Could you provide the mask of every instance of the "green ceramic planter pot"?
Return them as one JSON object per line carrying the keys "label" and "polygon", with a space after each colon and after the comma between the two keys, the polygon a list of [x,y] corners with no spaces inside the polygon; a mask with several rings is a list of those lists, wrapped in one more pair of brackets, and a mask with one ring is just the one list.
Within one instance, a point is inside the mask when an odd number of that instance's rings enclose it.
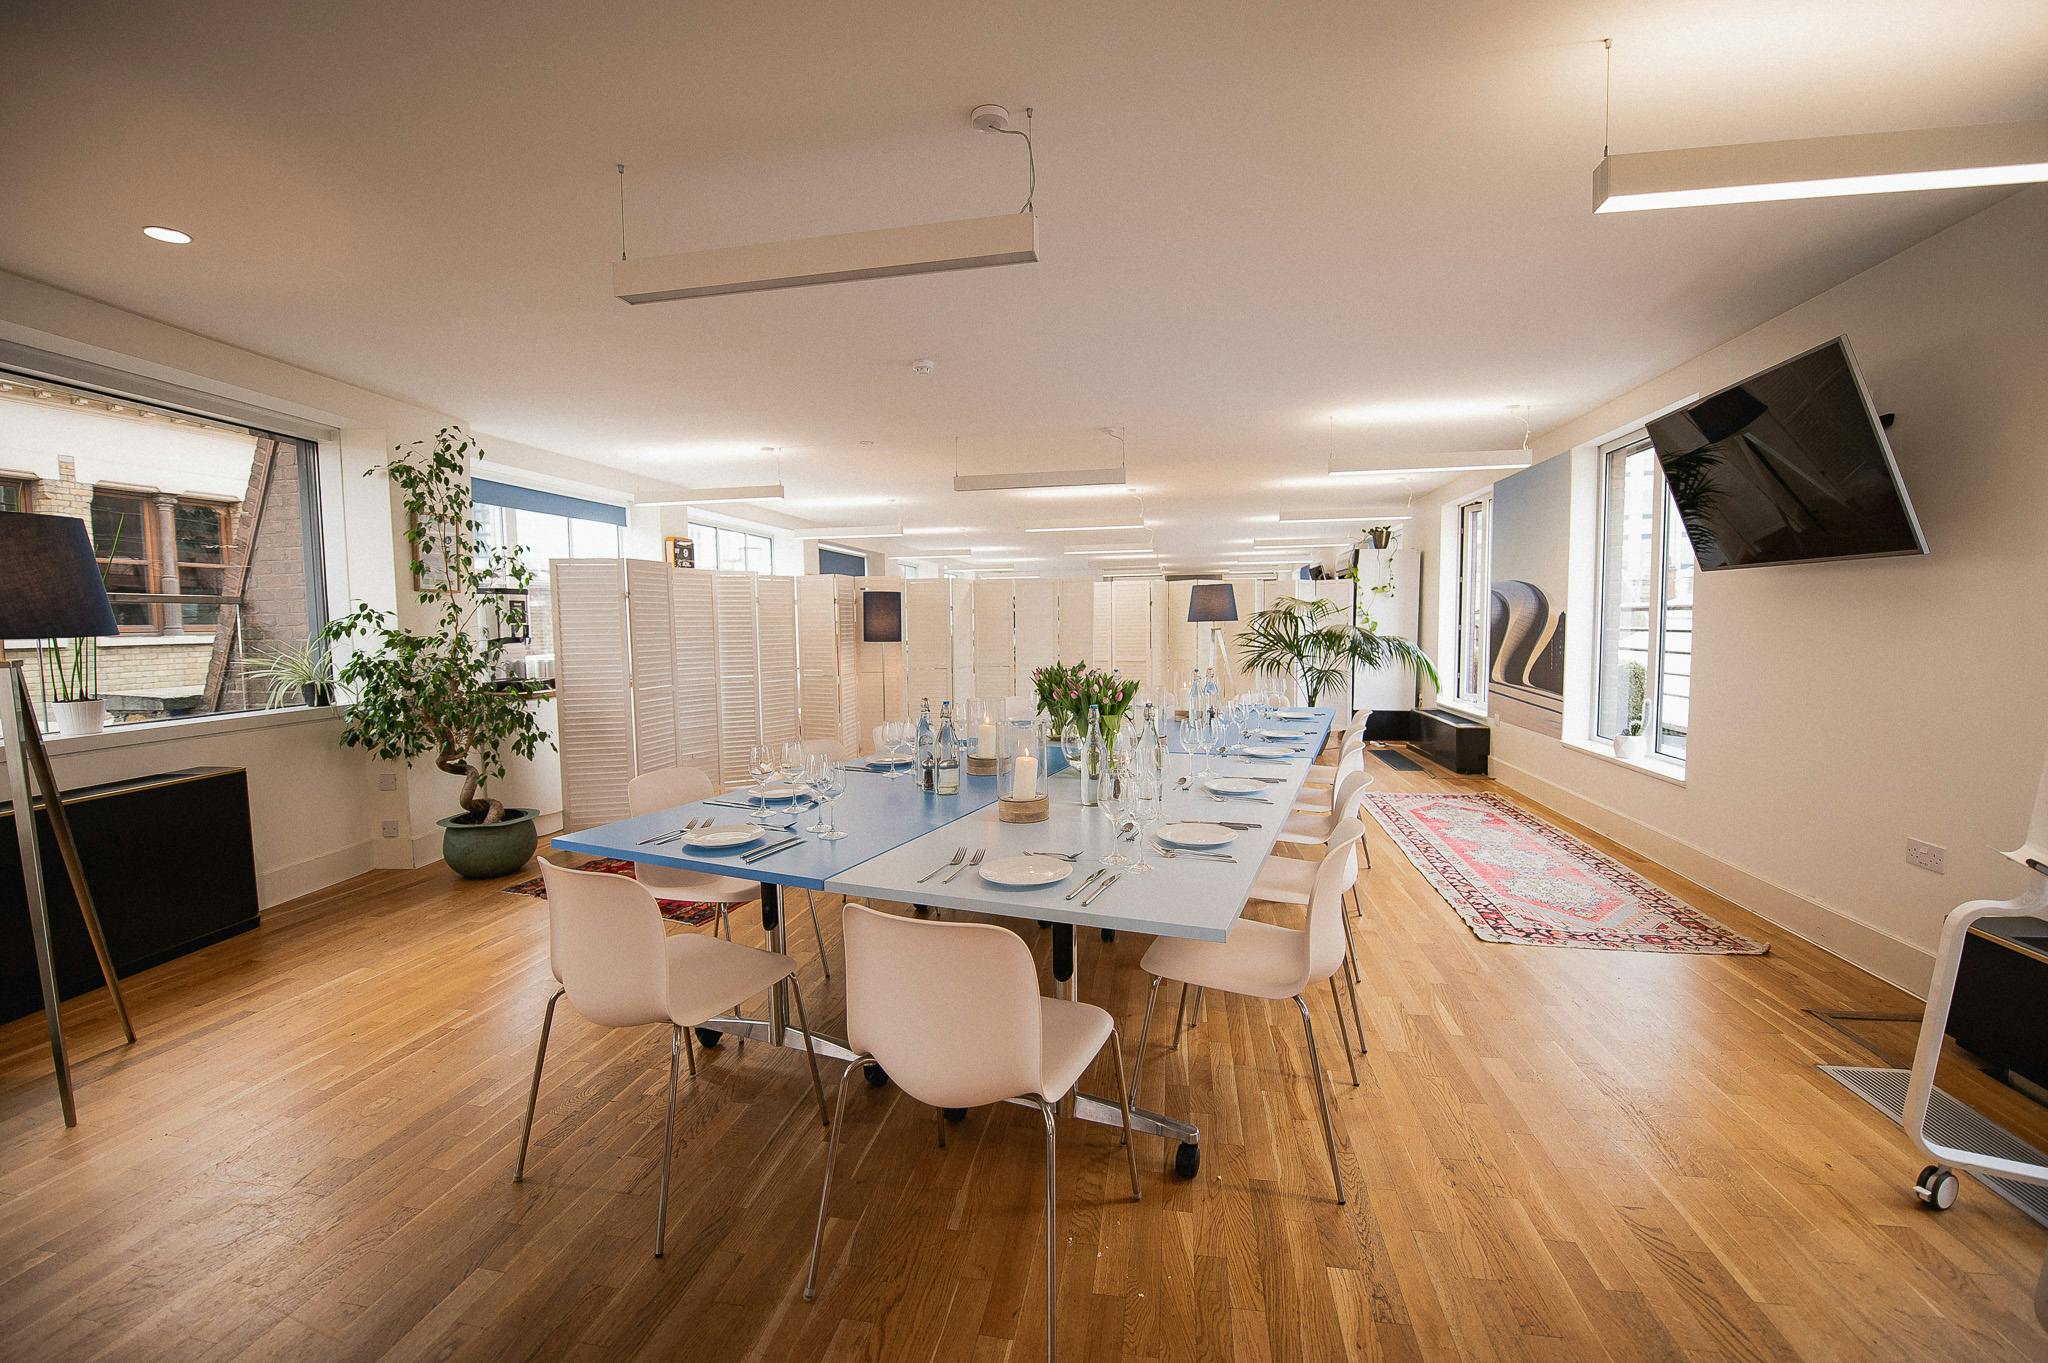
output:
{"label": "green ceramic planter pot", "polygon": [[522,869],[537,850],[536,810],[507,809],[502,821],[488,825],[463,822],[469,815],[452,816],[436,821],[444,831],[443,852],[447,864],[464,878],[483,879],[502,877]]}

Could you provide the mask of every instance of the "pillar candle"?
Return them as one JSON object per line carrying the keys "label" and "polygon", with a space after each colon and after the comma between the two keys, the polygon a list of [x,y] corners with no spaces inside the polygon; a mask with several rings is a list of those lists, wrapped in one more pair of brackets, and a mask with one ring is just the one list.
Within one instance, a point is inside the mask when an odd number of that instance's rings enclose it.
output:
{"label": "pillar candle", "polygon": [[972,755],[978,758],[988,758],[996,755],[996,729],[993,723],[983,722],[974,729],[972,744]]}
{"label": "pillar candle", "polygon": [[1016,800],[1031,800],[1037,798],[1038,761],[1030,754],[1020,754],[1015,758],[1012,786],[1012,798]]}

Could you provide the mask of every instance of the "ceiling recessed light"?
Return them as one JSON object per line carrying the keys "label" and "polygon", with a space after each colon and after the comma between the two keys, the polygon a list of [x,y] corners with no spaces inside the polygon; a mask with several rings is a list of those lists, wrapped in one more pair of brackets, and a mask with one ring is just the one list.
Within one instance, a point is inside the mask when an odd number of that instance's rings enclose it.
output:
{"label": "ceiling recessed light", "polygon": [[172,244],[190,244],[192,240],[190,235],[177,229],[161,226],[152,225],[142,228],[145,235],[157,241]]}

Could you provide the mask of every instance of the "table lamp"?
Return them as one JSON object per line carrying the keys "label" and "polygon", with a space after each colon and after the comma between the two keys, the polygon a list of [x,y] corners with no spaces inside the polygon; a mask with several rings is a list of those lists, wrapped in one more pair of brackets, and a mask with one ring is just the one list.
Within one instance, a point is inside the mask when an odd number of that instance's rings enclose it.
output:
{"label": "table lamp", "polygon": [[[35,792],[39,792],[96,956],[130,1045],[136,1038],[31,701],[20,659],[5,662],[5,697],[0,699],[0,743],[3,747],[38,972],[65,1126],[76,1126],[76,1114],[64,1038],[35,811]],[[0,518],[0,638],[42,641],[110,636],[119,632],[84,521],[68,516],[7,512]]]}
{"label": "table lamp", "polygon": [[1214,666],[1213,649],[1206,646],[1217,638],[1213,625],[1218,622],[1233,622],[1239,619],[1233,585],[1228,583],[1199,583],[1191,588],[1188,618],[1189,623],[1207,624],[1212,627],[1204,633],[1204,667]]}

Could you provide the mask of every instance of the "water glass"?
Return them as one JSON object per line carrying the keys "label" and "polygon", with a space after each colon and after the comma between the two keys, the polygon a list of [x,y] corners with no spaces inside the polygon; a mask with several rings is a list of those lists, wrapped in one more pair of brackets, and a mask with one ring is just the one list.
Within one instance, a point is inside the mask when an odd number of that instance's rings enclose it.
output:
{"label": "water glass", "polygon": [[1060,729],[1058,738],[1060,749],[1067,762],[1066,773],[1078,775],[1080,763],[1085,753],[1086,734],[1077,721],[1070,716]]}
{"label": "water glass", "polygon": [[1133,840],[1136,845],[1136,857],[1130,868],[1132,874],[1149,873],[1153,868],[1146,859],[1148,832],[1163,820],[1165,812],[1165,782],[1155,774],[1140,768],[1133,771],[1130,777],[1130,800],[1127,818],[1133,826]]}
{"label": "water glass", "polygon": [[1126,764],[1118,762],[1109,765],[1100,784],[1098,799],[1098,808],[1113,829],[1111,849],[1102,859],[1105,865],[1123,867],[1131,865],[1131,859],[1120,850],[1127,830],[1132,788],[1132,769]]}
{"label": "water glass", "polygon": [[839,761],[828,756],[821,756],[812,772],[812,782],[826,815],[823,828],[817,831],[822,841],[833,841],[842,839],[848,835],[837,828],[834,804],[846,790],[846,774],[843,766]]}
{"label": "water glass", "polygon": [[759,822],[766,816],[768,800],[761,788],[774,778],[777,771],[775,755],[770,745],[763,743],[751,746],[749,774],[754,786],[750,792],[755,808],[754,821]]}

